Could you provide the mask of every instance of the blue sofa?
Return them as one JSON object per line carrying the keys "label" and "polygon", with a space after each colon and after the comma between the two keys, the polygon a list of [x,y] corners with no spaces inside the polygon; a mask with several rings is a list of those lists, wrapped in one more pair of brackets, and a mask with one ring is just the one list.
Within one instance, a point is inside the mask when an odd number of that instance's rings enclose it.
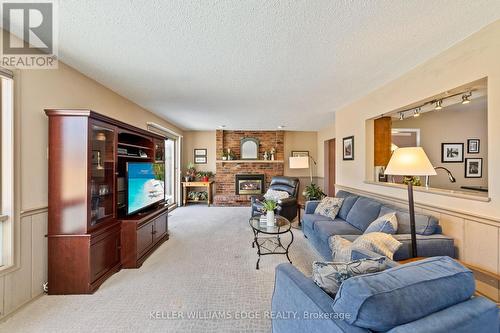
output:
{"label": "blue sofa", "polygon": [[[473,297],[475,287],[473,275],[470,271],[449,257],[435,257],[402,265],[389,261],[390,268],[384,271],[350,278],[343,282],[336,296],[332,298],[307,277],[290,264],[281,264],[276,268],[275,285],[272,301],[272,321],[273,333],[357,332],[426,333],[451,332],[456,333],[486,333],[499,332],[499,311],[496,304],[482,297]],[[354,250],[353,256],[359,258],[375,255]]]}
{"label": "blue sofa", "polygon": [[[410,258],[411,248],[411,242],[409,218],[408,211],[398,207],[382,203],[371,198],[357,195],[344,191],[338,191],[336,197],[344,198],[343,204],[335,220],[313,213],[320,201],[308,201],[305,206],[305,213],[302,218],[302,226],[304,234],[320,254],[327,260],[332,260],[328,239],[334,235],[340,235],[348,240],[353,241],[366,230],[370,223],[379,217],[390,212],[396,212],[398,223],[398,230],[394,237],[404,244],[394,255],[394,260],[402,260]],[[441,234],[442,230],[437,219],[431,216],[416,213],[417,252],[420,257],[444,256],[457,257],[453,239]]]}

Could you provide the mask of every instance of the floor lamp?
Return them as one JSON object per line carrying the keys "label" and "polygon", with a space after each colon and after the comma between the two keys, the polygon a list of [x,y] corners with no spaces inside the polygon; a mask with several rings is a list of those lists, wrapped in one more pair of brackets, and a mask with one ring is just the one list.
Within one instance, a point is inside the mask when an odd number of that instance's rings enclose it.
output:
{"label": "floor lamp", "polygon": [[313,179],[312,168],[309,163],[310,158],[314,164],[315,165],[316,165],[316,161],[310,156],[299,156],[297,157],[290,157],[289,160],[289,168],[292,169],[309,169],[310,171],[310,180],[311,184],[313,183]]}
{"label": "floor lamp", "polygon": [[[412,176],[427,176],[436,175],[436,172],[423,149],[420,147],[410,147],[406,148],[399,148],[394,151],[388,164],[385,171],[385,175]],[[413,258],[417,257],[417,250],[415,224],[415,218],[413,192],[413,185],[412,181],[408,181],[408,195],[410,220],[411,236],[411,254]]]}

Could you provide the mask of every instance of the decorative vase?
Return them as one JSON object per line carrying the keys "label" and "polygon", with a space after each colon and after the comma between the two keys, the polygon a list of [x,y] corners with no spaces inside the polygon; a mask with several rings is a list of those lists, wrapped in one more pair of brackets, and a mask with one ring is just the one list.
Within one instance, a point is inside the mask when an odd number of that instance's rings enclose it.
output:
{"label": "decorative vase", "polygon": [[227,160],[227,156],[223,156],[222,159],[222,160],[226,161],[224,160]]}
{"label": "decorative vase", "polygon": [[266,212],[267,226],[274,226],[275,224],[275,216],[274,211],[268,211]]}

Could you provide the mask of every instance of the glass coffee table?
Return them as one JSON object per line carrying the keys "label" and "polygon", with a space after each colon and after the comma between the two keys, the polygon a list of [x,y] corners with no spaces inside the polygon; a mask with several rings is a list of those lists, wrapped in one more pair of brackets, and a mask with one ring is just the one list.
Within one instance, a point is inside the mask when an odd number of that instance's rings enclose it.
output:
{"label": "glass coffee table", "polygon": [[[258,247],[257,248],[258,259],[256,264],[256,268],[258,271],[261,256],[275,254],[281,255],[281,254],[285,255],[290,263],[292,263],[289,257],[289,249],[294,239],[290,221],[283,217],[278,215],[275,216],[276,221],[274,226],[267,226],[266,221],[261,221],[260,219],[261,215],[257,215],[250,218],[249,222],[254,234],[254,239],[252,243],[252,248]],[[282,243],[281,235],[285,234],[290,233],[291,237],[290,241],[286,247]]]}

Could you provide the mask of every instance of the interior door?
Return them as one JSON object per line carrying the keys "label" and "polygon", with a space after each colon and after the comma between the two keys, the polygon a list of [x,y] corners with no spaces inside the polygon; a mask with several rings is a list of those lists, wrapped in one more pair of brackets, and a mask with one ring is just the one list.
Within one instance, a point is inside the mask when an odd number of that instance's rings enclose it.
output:
{"label": "interior door", "polygon": [[335,139],[325,140],[324,147],[324,160],[325,166],[324,164],[325,180],[325,193],[329,196],[333,196],[335,193],[335,143],[336,143]]}

